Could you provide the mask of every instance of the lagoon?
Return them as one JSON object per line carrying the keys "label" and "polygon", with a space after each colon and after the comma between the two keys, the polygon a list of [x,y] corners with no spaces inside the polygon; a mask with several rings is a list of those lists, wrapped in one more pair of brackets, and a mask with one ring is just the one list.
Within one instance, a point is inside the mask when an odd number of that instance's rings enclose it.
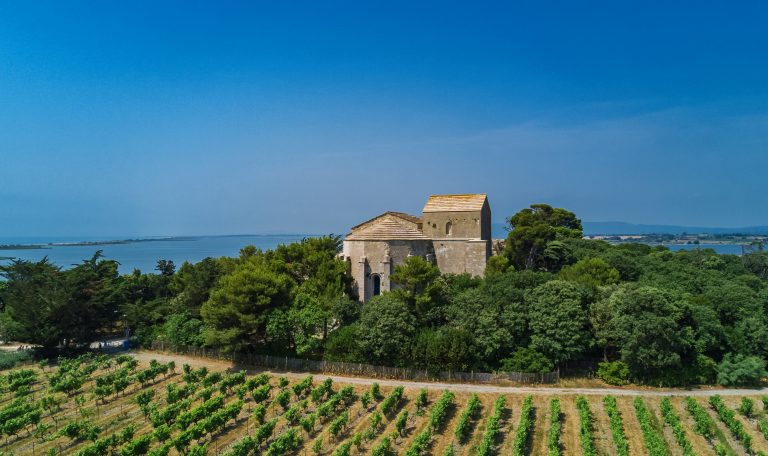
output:
{"label": "lagoon", "polygon": [[[85,238],[71,237],[43,238],[20,237],[12,238],[0,238],[0,245],[22,245],[43,244],[46,248],[36,249],[18,249],[0,250],[0,265],[10,262],[2,257],[9,257],[37,261],[47,256],[56,265],[66,268],[90,258],[97,250],[102,250],[105,258],[118,260],[120,273],[126,274],[138,269],[144,272],[153,272],[158,259],[174,260],[178,268],[184,261],[197,262],[207,257],[238,256],[241,248],[252,245],[263,250],[273,249],[279,245],[300,241],[302,238],[314,236],[306,234],[278,234],[274,235],[243,235],[140,238],[136,242],[108,243],[101,245],[83,245],[82,242],[104,242],[121,239],[129,239],[125,237],[89,237]],[[681,250],[712,249],[721,254],[741,254],[741,244],[669,244],[668,248],[674,251]]]}
{"label": "lagoon", "polygon": [[[102,237],[76,238],[72,237],[62,238],[0,238],[0,245],[58,244],[39,249],[26,249],[0,250],[0,257],[12,257],[28,260],[37,261],[47,256],[56,265],[68,268],[87,259],[91,258],[96,251],[102,250],[105,258],[115,260],[120,264],[119,271],[123,274],[131,273],[135,268],[145,272],[153,272],[157,261],[161,259],[172,260],[179,267],[184,261],[197,262],[207,257],[238,256],[241,248],[252,245],[263,250],[273,249],[279,245],[295,242],[312,235],[292,234],[283,235],[254,235],[208,236],[157,238],[142,238],[137,242],[132,242],[97,245],[82,245],[81,242],[102,242],[128,238]],[[0,263],[8,263],[7,258]]]}

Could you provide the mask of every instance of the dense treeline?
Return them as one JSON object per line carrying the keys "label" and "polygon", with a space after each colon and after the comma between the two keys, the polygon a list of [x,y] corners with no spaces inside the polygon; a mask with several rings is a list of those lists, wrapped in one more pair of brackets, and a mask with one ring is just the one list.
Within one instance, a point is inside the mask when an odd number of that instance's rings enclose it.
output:
{"label": "dense treeline", "polygon": [[581,223],[571,211],[536,204],[509,218],[510,231],[503,254],[492,258],[483,278],[460,275],[441,275],[435,265],[417,256],[398,266],[390,279],[398,288],[361,305],[351,296],[346,264],[337,257],[341,242],[339,237],[312,238],[265,252],[246,246],[237,258],[208,259],[177,268],[169,261],[159,261],[156,273],[118,276],[116,263],[97,256],[65,271],[44,260],[39,262],[18,261],[0,270],[6,281],[0,285],[0,297],[5,309],[0,315],[0,338],[40,344],[51,349],[68,340],[91,341],[126,324],[143,345],[157,339],[180,345],[209,345],[233,351],[255,351],[400,366],[411,365],[429,369],[545,371],[568,366],[600,363],[597,374],[615,384],[633,381],[657,384],[705,383],[742,384],[760,381],[768,354],[768,254],[758,253],[745,256],[719,255],[710,250],[672,252],[665,248],[636,244],[612,245],[582,238]]}

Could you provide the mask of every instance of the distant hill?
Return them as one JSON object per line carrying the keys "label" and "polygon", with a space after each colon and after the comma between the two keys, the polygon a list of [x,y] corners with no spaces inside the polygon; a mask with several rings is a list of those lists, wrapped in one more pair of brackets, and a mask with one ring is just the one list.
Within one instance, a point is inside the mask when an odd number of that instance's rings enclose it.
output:
{"label": "distant hill", "polygon": [[[731,228],[723,227],[701,227],[669,225],[634,224],[623,222],[591,222],[585,221],[583,224],[585,235],[602,235],[634,234],[638,235],[651,234],[671,234],[676,235],[684,233],[695,234],[707,233],[710,234],[739,234],[768,235],[768,226],[738,227]],[[505,223],[494,223],[492,227],[493,238],[506,238],[507,232]]]}

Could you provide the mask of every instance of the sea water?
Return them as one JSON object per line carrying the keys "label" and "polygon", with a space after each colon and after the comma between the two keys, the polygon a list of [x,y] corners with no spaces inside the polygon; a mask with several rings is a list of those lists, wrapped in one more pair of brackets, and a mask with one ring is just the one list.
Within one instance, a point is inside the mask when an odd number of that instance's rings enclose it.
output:
{"label": "sea water", "polygon": [[[252,245],[262,250],[273,249],[279,245],[292,243],[314,235],[292,234],[280,235],[254,235],[208,236],[157,238],[141,238],[140,242],[132,242],[98,245],[64,245],[85,242],[103,242],[129,238],[127,237],[89,237],[83,238],[73,237],[39,238],[26,237],[0,238],[0,245],[20,245],[43,244],[46,248],[38,249],[24,249],[0,250],[0,257],[10,257],[27,260],[38,261],[47,256],[50,261],[66,269],[92,257],[96,251],[101,250],[105,258],[116,260],[119,264],[119,272],[125,274],[137,269],[143,272],[153,272],[158,260],[172,260],[179,267],[184,261],[197,262],[207,257],[236,257],[243,247]],[[674,251],[679,250],[712,249],[721,254],[742,254],[741,245],[735,244],[672,244],[666,246]],[[9,263],[9,259],[0,259],[0,264]]]}
{"label": "sea water", "polygon": [[[172,260],[179,267],[184,261],[197,262],[207,257],[237,257],[241,248],[252,245],[262,250],[273,249],[279,245],[297,242],[312,235],[287,234],[285,235],[252,235],[155,238],[141,238],[140,242],[132,242],[97,245],[61,245],[85,242],[103,242],[128,238],[113,237],[61,238],[0,238],[0,245],[20,245],[45,244],[45,249],[26,249],[0,250],[0,257],[12,257],[26,260],[37,261],[47,256],[50,261],[65,269],[92,257],[96,251],[101,250],[105,258],[115,260],[119,263],[119,272],[125,274],[137,269],[146,272],[153,272],[158,260]],[[4,259],[0,263],[7,263],[11,260]]]}

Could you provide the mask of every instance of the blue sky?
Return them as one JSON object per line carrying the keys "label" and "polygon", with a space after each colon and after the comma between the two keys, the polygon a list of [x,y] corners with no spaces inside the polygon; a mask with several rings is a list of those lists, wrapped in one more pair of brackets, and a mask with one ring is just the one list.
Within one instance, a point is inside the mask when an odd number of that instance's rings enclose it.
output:
{"label": "blue sky", "polygon": [[0,236],[43,235],[161,235],[290,232],[344,232],[349,226],[388,209],[418,213],[429,193],[488,192],[497,223],[527,204],[542,202],[569,208],[586,220],[721,226],[768,225],[765,173],[768,166],[768,3],[762,2],[214,2],[104,1],[26,2],[1,0],[0,5]]}

